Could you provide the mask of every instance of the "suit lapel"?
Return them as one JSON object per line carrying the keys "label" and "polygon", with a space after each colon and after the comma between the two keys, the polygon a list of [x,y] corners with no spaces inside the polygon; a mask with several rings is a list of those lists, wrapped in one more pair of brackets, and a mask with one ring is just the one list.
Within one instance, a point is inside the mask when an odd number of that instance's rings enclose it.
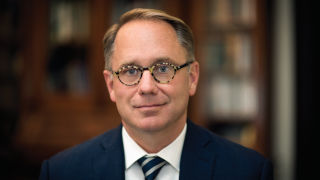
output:
{"label": "suit lapel", "polygon": [[97,153],[93,161],[93,165],[95,173],[95,178],[93,179],[100,179],[98,180],[107,179],[111,179],[124,180],[124,167],[125,169],[124,160],[124,156],[122,139],[121,130],[122,126],[119,126],[119,127],[107,133],[102,139],[101,144],[101,148],[102,150]]}
{"label": "suit lapel", "polygon": [[[188,126],[183,149],[181,157],[180,166],[180,180],[192,180],[201,178],[202,179],[209,179],[213,176],[214,160],[214,153],[212,148],[209,148],[210,140],[208,136],[197,126],[189,120],[187,122]],[[124,180],[124,170],[125,172],[124,155],[121,130],[122,126],[119,127],[105,134],[101,141],[101,151],[97,152],[93,161],[93,166],[95,174],[95,179],[100,180],[111,179]]]}
{"label": "suit lapel", "polygon": [[192,180],[201,178],[202,179],[209,179],[213,176],[214,156],[212,150],[208,146],[211,140],[209,138],[199,127],[195,125],[189,120],[188,121],[187,131],[186,135],[180,163],[180,180],[188,180],[188,179]]}

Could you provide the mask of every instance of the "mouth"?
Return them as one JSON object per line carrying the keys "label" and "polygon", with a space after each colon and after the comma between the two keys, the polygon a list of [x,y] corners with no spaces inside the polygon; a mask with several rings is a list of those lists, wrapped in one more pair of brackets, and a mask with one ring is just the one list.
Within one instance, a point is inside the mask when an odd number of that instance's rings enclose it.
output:
{"label": "mouth", "polygon": [[159,104],[152,104],[138,105],[134,106],[134,108],[141,109],[151,109],[161,107],[165,105],[167,103],[163,103]]}

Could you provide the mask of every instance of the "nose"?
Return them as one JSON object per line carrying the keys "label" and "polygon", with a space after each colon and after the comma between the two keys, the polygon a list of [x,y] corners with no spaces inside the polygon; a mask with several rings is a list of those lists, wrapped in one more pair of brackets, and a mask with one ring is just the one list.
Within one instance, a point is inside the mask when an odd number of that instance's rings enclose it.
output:
{"label": "nose", "polygon": [[153,77],[150,71],[146,70],[145,70],[142,76],[138,85],[138,90],[139,94],[156,94],[158,91],[157,83]]}

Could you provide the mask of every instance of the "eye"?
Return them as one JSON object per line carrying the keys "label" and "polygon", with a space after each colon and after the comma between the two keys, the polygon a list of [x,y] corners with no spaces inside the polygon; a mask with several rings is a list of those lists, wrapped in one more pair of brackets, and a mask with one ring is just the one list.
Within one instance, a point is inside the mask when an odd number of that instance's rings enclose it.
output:
{"label": "eye", "polygon": [[134,76],[138,74],[138,69],[134,68],[126,68],[128,69],[124,69],[122,72],[123,75],[130,76]]}
{"label": "eye", "polygon": [[160,65],[156,67],[157,69],[156,68],[157,72],[162,73],[166,73],[170,71],[170,67],[167,65]]}

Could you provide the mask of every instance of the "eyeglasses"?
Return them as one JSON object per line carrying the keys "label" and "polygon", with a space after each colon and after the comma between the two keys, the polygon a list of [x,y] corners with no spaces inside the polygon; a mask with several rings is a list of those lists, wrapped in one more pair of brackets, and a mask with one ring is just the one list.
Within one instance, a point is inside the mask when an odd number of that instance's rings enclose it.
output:
{"label": "eyeglasses", "polygon": [[121,83],[128,86],[132,86],[138,84],[140,81],[145,70],[149,70],[156,82],[161,83],[163,84],[168,83],[173,79],[177,71],[193,63],[193,60],[192,62],[188,62],[182,65],[178,66],[176,66],[167,62],[158,63],[149,67],[141,67],[134,65],[129,65],[121,67],[118,71],[112,73],[116,76],[117,76]]}

